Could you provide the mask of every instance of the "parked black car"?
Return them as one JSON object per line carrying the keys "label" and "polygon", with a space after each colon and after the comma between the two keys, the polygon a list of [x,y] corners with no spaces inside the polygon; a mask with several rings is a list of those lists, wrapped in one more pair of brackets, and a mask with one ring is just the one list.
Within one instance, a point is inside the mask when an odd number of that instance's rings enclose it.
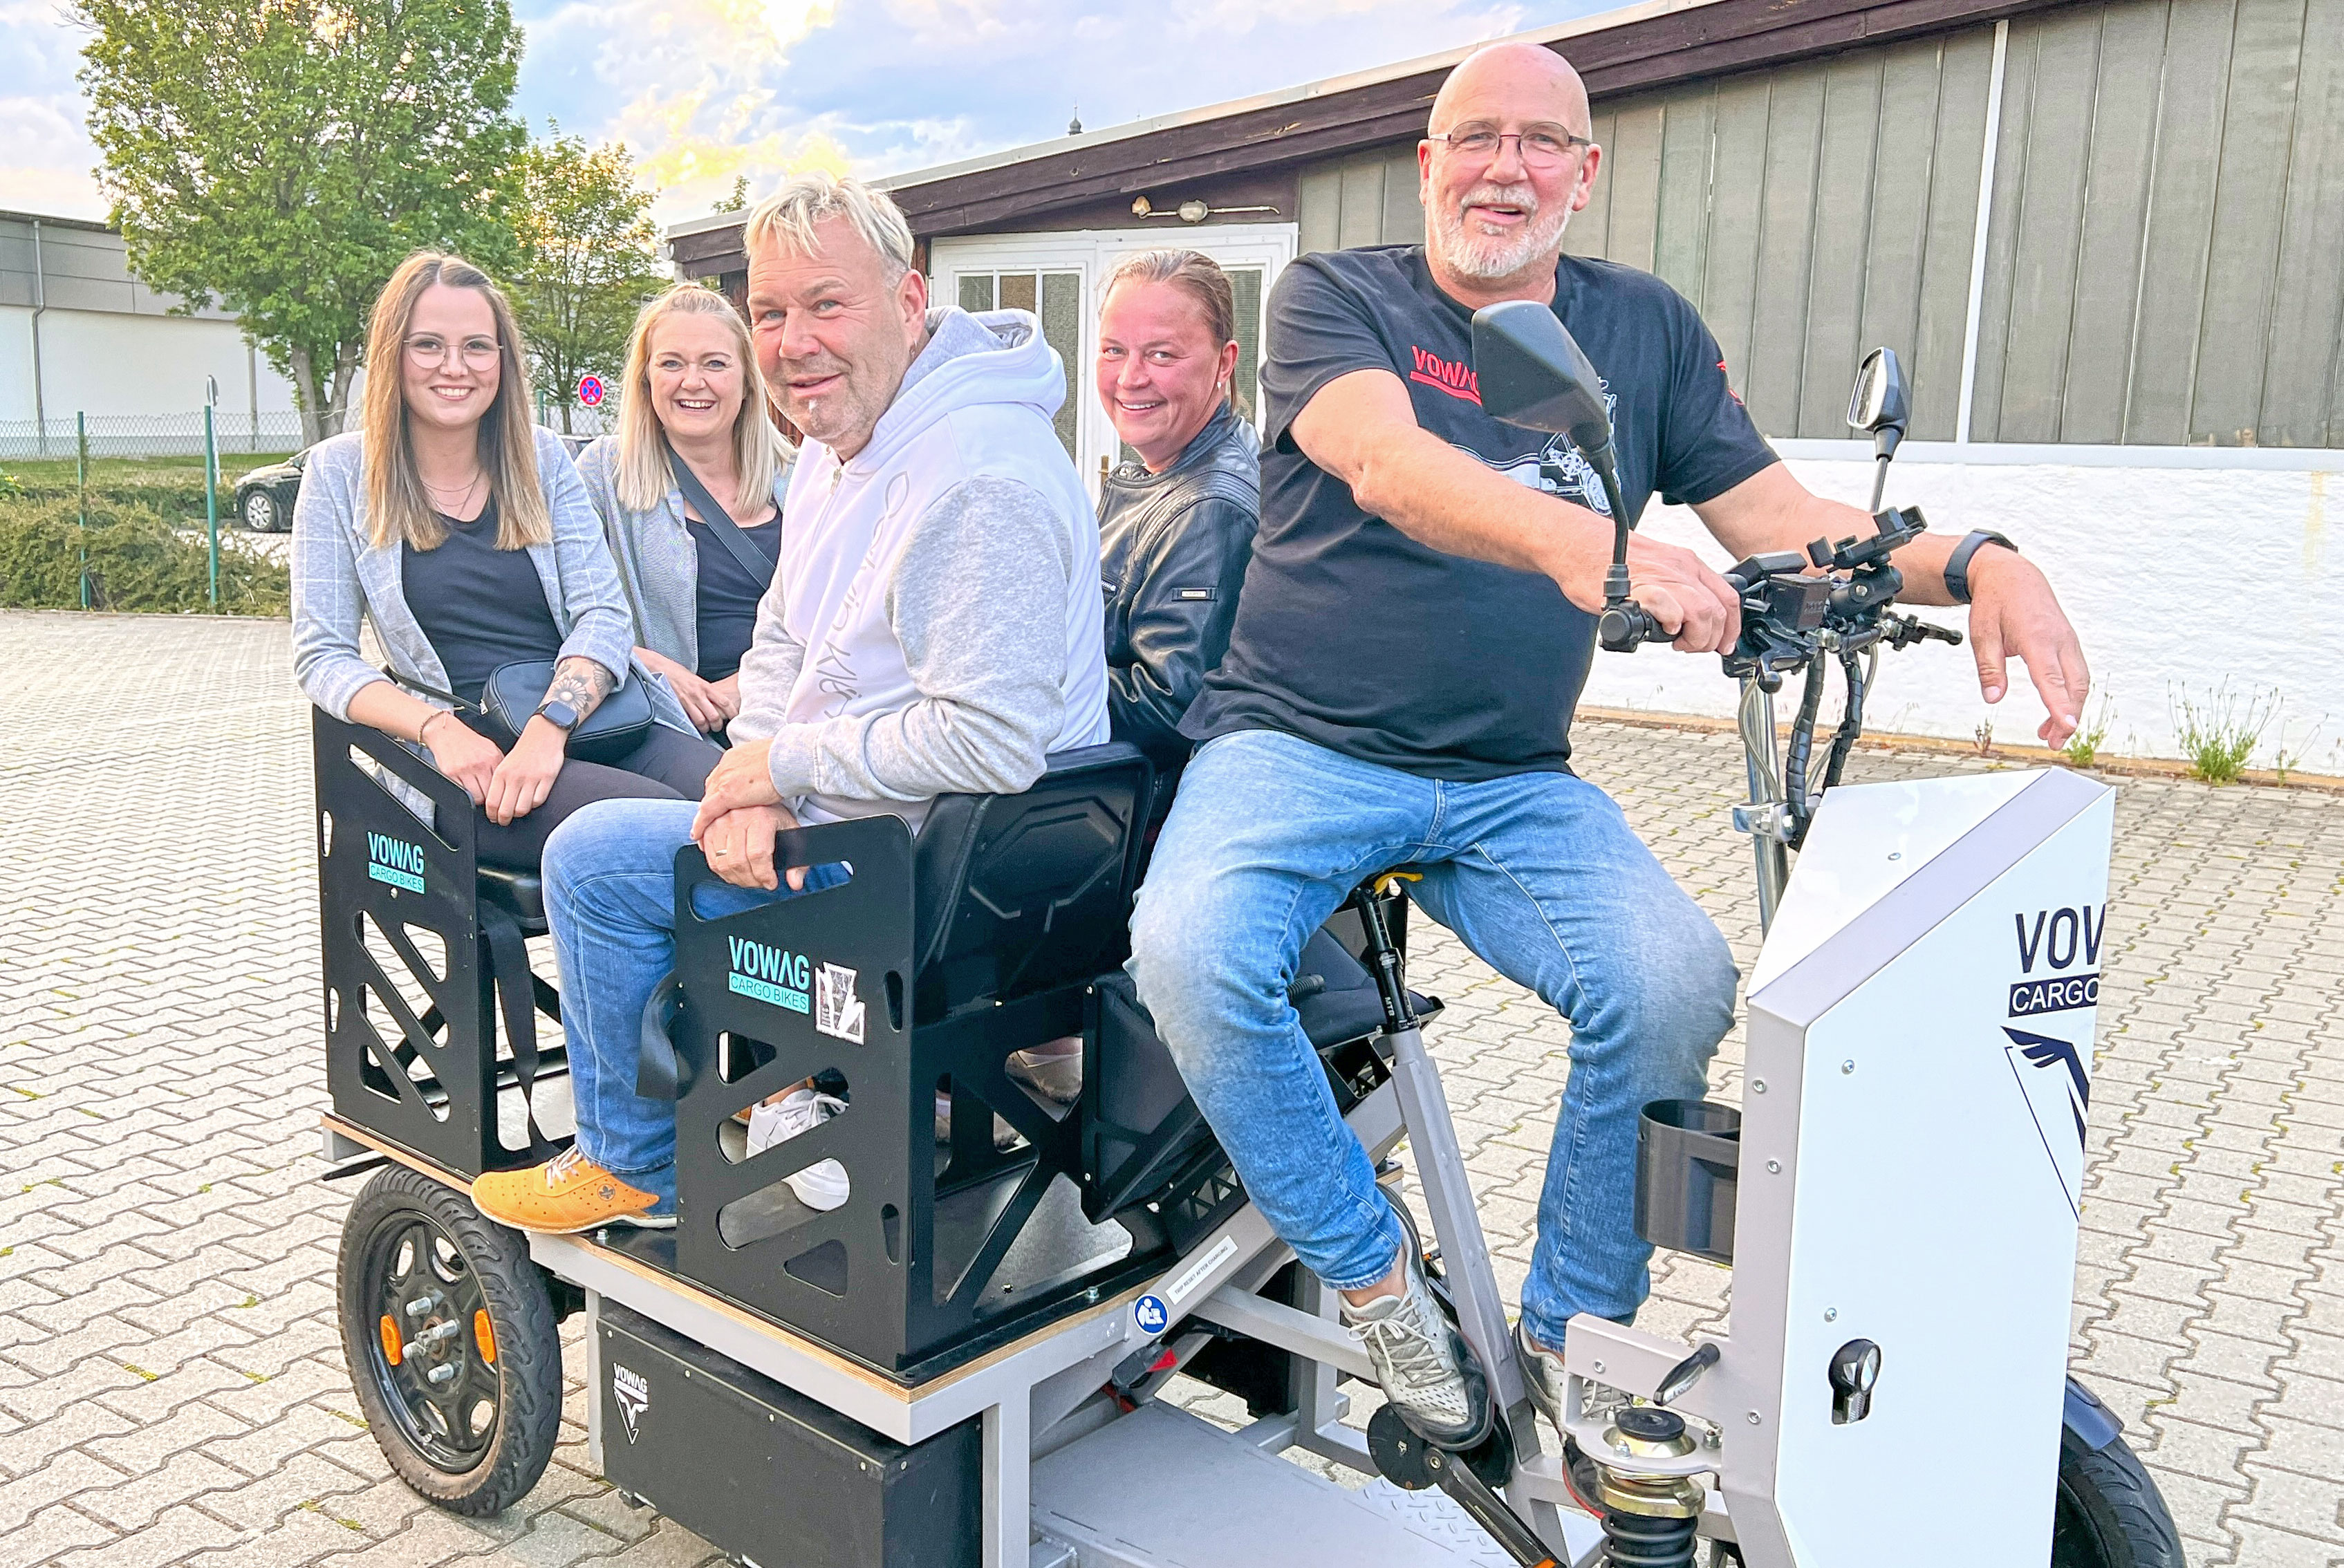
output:
{"label": "parked black car", "polygon": [[308,456],[306,450],[282,462],[267,465],[247,472],[236,481],[235,510],[248,529],[259,533],[289,531]]}

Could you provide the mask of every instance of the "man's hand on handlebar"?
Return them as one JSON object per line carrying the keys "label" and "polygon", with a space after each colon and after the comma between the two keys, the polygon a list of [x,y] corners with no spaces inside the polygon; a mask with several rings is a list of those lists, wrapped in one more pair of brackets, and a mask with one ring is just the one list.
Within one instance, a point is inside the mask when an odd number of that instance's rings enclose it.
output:
{"label": "man's hand on handlebar", "polygon": [[[1740,638],[1741,598],[1732,583],[1687,550],[1635,533],[1630,537],[1628,557],[1632,599],[1667,632],[1673,633],[1672,644],[1679,652],[1726,653]],[[1584,596],[1583,585],[1564,584],[1566,595],[1583,608],[1599,611],[1603,603],[1600,573],[1591,596]]]}
{"label": "man's hand on handlebar", "polygon": [[2006,658],[2013,654],[2024,663],[2048,715],[2037,733],[2046,745],[2061,746],[2078,729],[2090,687],[2090,674],[2077,637],[2042,572],[2033,563],[2008,550],[1980,549],[1968,564],[1972,599],[1968,626],[1983,694],[1988,703],[2000,703],[2007,688]]}
{"label": "man's hand on handlebar", "polygon": [[[774,860],[777,834],[800,825],[792,813],[779,804],[733,808],[709,818],[704,808],[692,833],[712,869],[727,883],[745,888],[773,890],[779,886]],[[808,867],[789,865],[784,874],[793,891],[803,890]]]}

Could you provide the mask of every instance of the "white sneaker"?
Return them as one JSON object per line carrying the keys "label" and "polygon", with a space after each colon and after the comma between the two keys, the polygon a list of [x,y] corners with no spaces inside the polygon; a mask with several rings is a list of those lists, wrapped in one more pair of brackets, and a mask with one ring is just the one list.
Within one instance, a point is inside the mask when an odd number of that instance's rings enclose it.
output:
{"label": "white sneaker", "polygon": [[[833,1118],[845,1108],[845,1102],[836,1097],[802,1087],[776,1103],[760,1104],[751,1111],[746,1152],[750,1158]],[[849,1176],[835,1158],[819,1161],[784,1178],[802,1204],[817,1210],[832,1210],[845,1203],[850,1192]]]}
{"label": "white sneaker", "polygon": [[1432,1298],[1411,1249],[1406,1254],[1406,1286],[1402,1295],[1376,1298],[1358,1307],[1345,1301],[1339,1310],[1344,1326],[1361,1344],[1385,1393],[1420,1435],[1435,1443],[1463,1442],[1482,1426],[1487,1408],[1486,1385],[1479,1371],[1469,1364],[1461,1340]]}

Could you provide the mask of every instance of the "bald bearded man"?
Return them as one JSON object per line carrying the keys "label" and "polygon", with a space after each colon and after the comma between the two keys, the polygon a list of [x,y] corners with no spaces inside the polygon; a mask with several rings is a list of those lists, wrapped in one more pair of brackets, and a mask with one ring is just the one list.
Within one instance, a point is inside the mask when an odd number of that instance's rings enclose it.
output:
{"label": "bald bearded man", "polygon": [[[1135,912],[1131,974],[1253,1199],[1305,1264],[1338,1291],[1388,1395],[1436,1442],[1479,1429],[1481,1400],[1358,1139],[1342,1121],[1286,993],[1303,942],[1365,876],[1405,862],[1423,867],[1417,901],[1493,966],[1555,1007],[1571,1025],[1569,1075],[1541,1191],[1520,1335],[1533,1397],[1555,1418],[1566,1324],[1580,1311],[1627,1321],[1647,1295],[1650,1249],[1632,1231],[1634,1128],[1645,1102],[1703,1093],[1707,1064],[1731,1020],[1737,976],[1724,940],[1597,788],[1570,772],[1569,723],[1591,662],[1612,532],[1601,485],[1567,443],[1501,423],[1481,410],[1471,360],[1471,312],[1503,299],[1549,302],[1602,374],[1631,521],[1653,495],[1689,505],[1735,557],[1868,531],[1863,513],[1809,495],[1780,463],[1733,393],[1717,344],[1690,303],[1649,273],[1560,253],[1567,220],[1591,197],[1601,163],[1581,81],[1551,49],[1507,43],[1471,55],[1445,82],[1418,155],[1428,243],[1303,256],[1274,288],[1265,338],[1261,521],[1227,652],[1182,726],[1201,745],[1188,767]],[[1968,603],[1986,698],[2001,697],[2006,649],[2022,657],[2050,713],[2042,738],[2056,744],[2073,730],[2089,681],[2079,646],[2043,576],[2010,548],[1967,546],[1965,595],[1945,586],[1954,541],[1925,537],[1899,553],[1908,602]],[[1629,557],[1634,595],[1688,653],[1729,650],[1739,635],[1737,595],[1692,552],[1638,536]]]}

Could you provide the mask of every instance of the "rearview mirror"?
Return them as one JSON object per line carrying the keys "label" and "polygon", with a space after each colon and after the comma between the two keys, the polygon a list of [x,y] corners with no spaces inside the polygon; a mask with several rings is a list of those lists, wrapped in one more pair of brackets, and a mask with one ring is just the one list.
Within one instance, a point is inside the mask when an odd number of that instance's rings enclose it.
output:
{"label": "rearview mirror", "polygon": [[1899,361],[1893,349],[1884,347],[1872,350],[1861,364],[1845,420],[1852,429],[1878,434],[1893,429],[1900,438],[1908,421],[1908,391]]}
{"label": "rearview mirror", "polygon": [[1475,367],[1482,409],[1500,420],[1529,429],[1568,435],[1573,444],[1591,459],[1611,447],[1612,430],[1598,373],[1548,305],[1531,300],[1508,300],[1481,309],[1472,318]]}

